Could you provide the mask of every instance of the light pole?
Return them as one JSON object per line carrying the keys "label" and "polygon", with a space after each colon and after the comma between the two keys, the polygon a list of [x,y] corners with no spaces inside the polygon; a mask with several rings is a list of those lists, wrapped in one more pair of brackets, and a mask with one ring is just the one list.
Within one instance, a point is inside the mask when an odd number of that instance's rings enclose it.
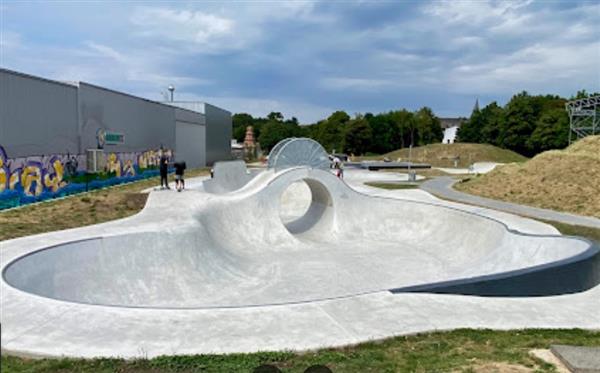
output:
{"label": "light pole", "polygon": [[173,95],[175,88],[173,85],[169,85],[168,88],[168,89],[170,92],[171,98],[171,102],[173,102]]}

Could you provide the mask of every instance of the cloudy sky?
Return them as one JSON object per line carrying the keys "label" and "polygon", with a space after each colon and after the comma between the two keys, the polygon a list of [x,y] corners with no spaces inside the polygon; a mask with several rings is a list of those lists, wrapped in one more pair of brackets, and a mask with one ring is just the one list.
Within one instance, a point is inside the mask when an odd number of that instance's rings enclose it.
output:
{"label": "cloudy sky", "polygon": [[413,110],[429,105],[440,116],[468,116],[477,97],[484,104],[496,99],[503,105],[515,92],[548,93],[570,96],[578,90],[600,91],[600,1],[522,1],[504,2],[479,0],[446,2],[436,1],[188,1],[172,2],[18,1],[0,0],[0,66],[57,80],[84,81],[157,100],[170,83],[176,86],[176,99],[207,101],[232,111],[263,115],[271,111],[282,111],[286,117],[296,116],[303,124],[316,121],[339,109],[349,112],[378,112],[402,108]]}

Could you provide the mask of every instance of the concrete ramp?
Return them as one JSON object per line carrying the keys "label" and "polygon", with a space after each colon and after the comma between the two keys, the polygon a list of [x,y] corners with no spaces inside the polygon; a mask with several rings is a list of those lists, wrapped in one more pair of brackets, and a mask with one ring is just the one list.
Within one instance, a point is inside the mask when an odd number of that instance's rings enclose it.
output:
{"label": "concrete ramp", "polygon": [[247,169],[245,162],[242,160],[235,160],[233,161],[226,161],[216,162],[213,167],[213,177],[210,179],[203,182],[204,190],[209,193],[220,194],[228,193],[240,189],[250,181],[257,174]]}
{"label": "concrete ramp", "polygon": [[[4,268],[4,280],[13,287],[41,296],[71,302],[127,307],[162,308],[222,308],[297,303],[348,297],[389,290],[394,293],[421,292],[511,296],[539,296],[579,292],[594,286],[599,282],[598,249],[586,240],[572,237],[527,235],[512,231],[498,221],[460,210],[431,203],[376,197],[358,193],[327,171],[298,167],[277,172],[265,171],[239,188],[221,196],[193,191],[177,194],[178,202],[170,201],[172,208],[154,216],[152,206],[167,202],[152,196],[138,223],[130,222],[136,228],[126,233],[89,238],[42,249],[16,259]],[[302,185],[310,196],[299,212],[282,219],[282,198],[288,189]]]}

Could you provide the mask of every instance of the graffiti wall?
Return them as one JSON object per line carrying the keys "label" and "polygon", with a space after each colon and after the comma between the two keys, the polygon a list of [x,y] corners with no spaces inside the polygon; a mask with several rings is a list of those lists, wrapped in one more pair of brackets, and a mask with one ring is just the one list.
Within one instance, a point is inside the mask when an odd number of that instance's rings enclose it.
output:
{"label": "graffiti wall", "polygon": [[[0,144],[0,210],[46,199],[59,197],[137,180],[158,175],[158,167],[161,149],[153,149],[142,152],[118,153],[106,153],[105,171],[94,175],[85,174],[86,155],[78,155],[62,154],[24,157],[11,159],[4,149]],[[162,150],[169,159],[173,159],[173,152],[169,149]]]}

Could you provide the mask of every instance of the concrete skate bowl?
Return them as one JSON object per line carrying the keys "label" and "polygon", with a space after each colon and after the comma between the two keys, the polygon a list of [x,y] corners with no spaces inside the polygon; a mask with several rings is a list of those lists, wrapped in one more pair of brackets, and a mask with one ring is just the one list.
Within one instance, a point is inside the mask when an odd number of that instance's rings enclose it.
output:
{"label": "concrete skate bowl", "polygon": [[[123,307],[183,309],[188,308],[231,308],[299,303],[349,297],[382,291],[401,292],[428,292],[498,296],[541,296],[579,292],[595,286],[599,283],[599,249],[590,242],[576,237],[527,235],[508,230],[505,225],[495,220],[449,207],[413,201],[373,197],[357,193],[327,171],[304,168],[295,168],[277,172],[269,171],[257,176],[239,190],[225,195],[212,195],[190,215],[194,224],[167,226],[162,232],[140,223],[138,232],[112,236],[95,237],[45,248],[14,259],[3,268],[3,278],[10,286],[34,295],[70,302]],[[312,197],[300,216],[284,221],[281,215],[281,196],[290,186],[305,183]]]}

